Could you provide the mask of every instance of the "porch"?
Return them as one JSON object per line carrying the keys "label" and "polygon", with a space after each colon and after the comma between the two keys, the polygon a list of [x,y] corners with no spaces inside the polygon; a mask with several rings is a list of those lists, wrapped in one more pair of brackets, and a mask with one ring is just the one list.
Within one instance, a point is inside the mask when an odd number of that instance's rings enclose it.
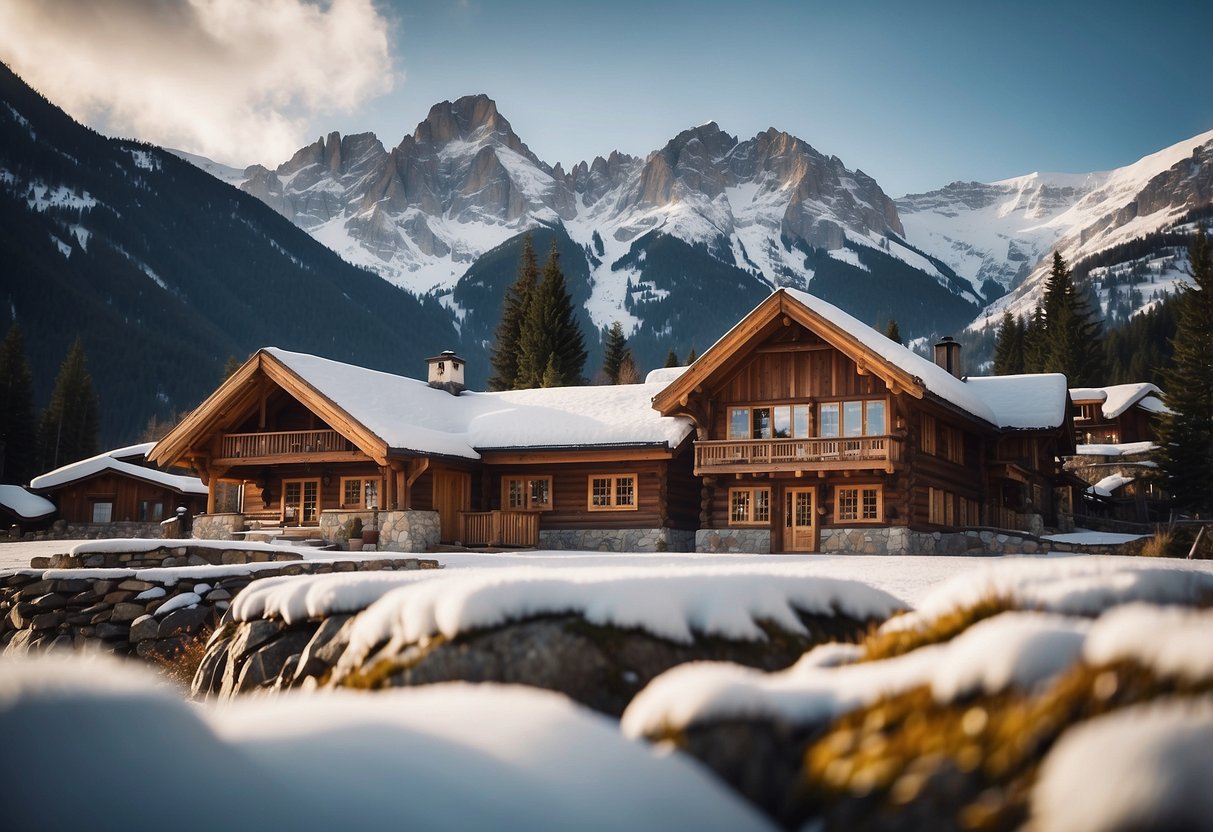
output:
{"label": "porch", "polygon": [[782,439],[704,440],[695,442],[694,474],[701,475],[724,473],[751,473],[785,471],[862,470],[881,470],[892,474],[894,464],[900,460],[900,438],[889,435],[872,436]]}

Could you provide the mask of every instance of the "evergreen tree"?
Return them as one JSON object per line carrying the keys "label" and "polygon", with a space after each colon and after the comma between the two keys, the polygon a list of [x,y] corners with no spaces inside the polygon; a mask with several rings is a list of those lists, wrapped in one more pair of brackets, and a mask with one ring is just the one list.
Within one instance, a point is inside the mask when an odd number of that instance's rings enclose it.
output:
{"label": "evergreen tree", "polygon": [[668,353],[664,366],[666,368],[672,368],[681,366],[677,355],[675,351],[671,349]]}
{"label": "evergreen tree", "polygon": [[994,374],[999,375],[1008,375],[1024,373],[1024,324],[1007,310],[1004,314],[1002,322],[997,334],[994,357]]}
{"label": "evergreen tree", "polygon": [[884,336],[896,343],[904,345],[904,342],[900,334],[899,327],[896,319],[890,319],[887,323],[884,332]]}
{"label": "evergreen tree", "polygon": [[1166,403],[1172,413],[1161,418],[1157,456],[1163,484],[1176,506],[1207,515],[1213,508],[1213,255],[1205,232],[1202,228],[1190,247],[1190,267],[1194,285],[1182,291],[1178,299],[1178,326],[1172,343],[1173,363],[1164,374]]}
{"label": "evergreen tree", "polygon": [[544,268],[542,280],[532,293],[525,318],[520,329],[516,387],[565,386],[580,384],[587,354],[584,344],[584,337],[575,320],[573,304],[560,267],[557,247],[554,240]]}
{"label": "evergreen tree", "polygon": [[1024,346],[1024,372],[1029,373],[1035,373],[1044,372],[1048,346],[1045,319],[1042,306],[1038,303],[1032,316],[1025,325],[1023,338]]}
{"label": "evergreen tree", "polygon": [[37,474],[37,434],[33,398],[32,375],[25,351],[23,334],[18,324],[13,323],[0,347],[0,483],[24,484]]}
{"label": "evergreen tree", "polygon": [[615,321],[606,333],[604,340],[604,347],[603,372],[609,384],[620,384],[620,370],[623,360],[630,355],[620,321]]}
{"label": "evergreen tree", "polygon": [[697,354],[693,346],[687,356],[687,357],[685,366],[689,366],[694,363],[697,359]]}
{"label": "evergreen tree", "polygon": [[50,401],[42,417],[39,440],[42,469],[48,470],[98,453],[99,411],[98,401],[87,368],[82,342],[78,337],[66,357],[57,376]]}
{"label": "evergreen tree", "polygon": [[1055,252],[1043,299],[1045,332],[1043,338],[1042,371],[1066,374],[1070,386],[1091,386],[1103,383],[1103,347],[1101,341],[1101,326],[1086,294],[1080,296],[1074,285],[1071,274],[1060,254]]}
{"label": "evergreen tree", "polygon": [[503,304],[502,315],[496,331],[496,340],[491,352],[491,365],[494,371],[488,383],[489,389],[497,391],[514,389],[520,386],[518,382],[521,331],[528,312],[530,300],[538,281],[538,269],[531,233],[524,237],[516,280],[507,291]]}

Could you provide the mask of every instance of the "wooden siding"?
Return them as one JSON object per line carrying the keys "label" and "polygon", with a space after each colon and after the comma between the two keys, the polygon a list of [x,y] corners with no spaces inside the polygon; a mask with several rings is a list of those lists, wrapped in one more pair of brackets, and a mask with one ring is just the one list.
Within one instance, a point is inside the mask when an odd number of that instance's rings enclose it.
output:
{"label": "wooden siding", "polygon": [[[141,501],[160,502],[163,506],[162,520],[171,517],[179,505],[185,505],[192,515],[204,510],[206,505],[206,495],[185,495],[167,488],[112,472],[103,474],[53,490],[46,495],[58,507],[58,517],[70,523],[92,523],[92,503],[100,501],[113,502],[111,521],[139,521],[138,509]],[[150,517],[146,522],[154,522]]]}
{"label": "wooden siding", "polygon": [[[489,507],[494,510],[501,510],[501,476],[525,475],[530,476],[550,475],[552,479],[552,509],[541,513],[540,529],[602,529],[655,528],[665,525],[669,516],[666,482],[668,462],[647,460],[626,462],[563,463],[500,466],[489,470]],[[587,489],[589,477],[599,474],[619,474],[636,473],[637,506],[635,510],[611,511],[589,511]],[[679,510],[684,513],[693,489],[686,485],[679,485]],[[690,518],[680,517],[681,523]]]}

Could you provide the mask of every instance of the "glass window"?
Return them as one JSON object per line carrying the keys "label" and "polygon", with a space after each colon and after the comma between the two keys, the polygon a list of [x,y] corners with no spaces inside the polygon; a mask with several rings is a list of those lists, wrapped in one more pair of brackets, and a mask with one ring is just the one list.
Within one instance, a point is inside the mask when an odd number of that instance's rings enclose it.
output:
{"label": "glass window", "polygon": [[773,408],[773,437],[779,439],[792,437],[791,428],[791,406],[777,406]]}
{"label": "glass window", "polygon": [[729,495],[730,515],[730,525],[759,524],[768,524],[770,520],[770,490],[766,487],[759,488],[740,488],[730,489]]}
{"label": "glass window", "polygon": [[112,517],[113,503],[109,501],[99,501],[92,504],[92,523],[108,523],[112,522]]}
{"label": "glass window", "polygon": [[843,404],[843,422],[844,436],[851,437],[859,436],[863,435],[862,409],[863,403],[859,401],[848,401]]}
{"label": "glass window", "polygon": [[771,414],[772,408],[768,407],[757,407],[753,409],[753,428],[751,436],[756,439],[768,439],[772,438],[772,433]]}
{"label": "glass window", "polygon": [[502,477],[502,507],[507,510],[546,510],[551,508],[551,476],[540,477]]}
{"label": "glass window", "polygon": [[886,433],[886,424],[885,419],[886,403],[882,400],[869,400],[865,402],[866,416],[866,420],[865,431],[866,435],[882,435]]}
{"label": "glass window", "polygon": [[731,408],[729,412],[729,420],[728,439],[745,439],[750,438],[750,416],[748,408]]}
{"label": "glass window", "polygon": [[352,507],[361,505],[361,481],[357,479],[347,479],[343,481],[343,505]]}
{"label": "glass window", "polygon": [[623,475],[595,476],[589,477],[589,510],[632,510],[637,508],[636,474],[625,474]]}
{"label": "glass window", "polygon": [[530,480],[530,503],[532,508],[541,507],[550,507],[550,493],[551,481],[549,477],[544,477]]}
{"label": "glass window", "polygon": [[162,501],[149,501],[140,501],[138,515],[139,522],[158,522],[162,520],[164,515],[164,506]]}
{"label": "glass window", "polygon": [[809,405],[794,405],[792,409],[793,411],[793,438],[807,438],[810,436],[809,413]]}
{"label": "glass window", "polygon": [[742,523],[749,522],[751,509],[751,496],[752,492],[748,489],[736,489],[730,492],[730,518],[732,523]]}
{"label": "glass window", "polygon": [[819,435],[822,437],[835,437],[839,436],[839,406],[836,402],[829,404],[822,404],[820,407],[820,428]]}

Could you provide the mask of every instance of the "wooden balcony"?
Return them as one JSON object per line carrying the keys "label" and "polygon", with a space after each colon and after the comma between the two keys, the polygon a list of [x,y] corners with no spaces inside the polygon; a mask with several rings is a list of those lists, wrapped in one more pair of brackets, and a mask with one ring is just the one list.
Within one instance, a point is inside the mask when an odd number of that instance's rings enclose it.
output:
{"label": "wooden balcony", "polygon": [[487,512],[460,512],[461,530],[461,543],[465,546],[489,546],[534,547],[538,545],[539,517],[538,512],[512,511],[489,511]]}
{"label": "wooden balcony", "polygon": [[342,435],[332,429],[305,431],[245,433],[222,435],[220,442],[220,449],[215,463],[231,465],[271,463],[289,461],[293,459],[310,462],[336,462],[365,459],[364,455]]}
{"label": "wooden balcony", "polygon": [[882,470],[892,473],[893,465],[900,459],[900,441],[897,437],[883,435],[877,436],[755,440],[719,440],[699,441],[695,443],[695,475],[719,473],[750,473],[780,471],[863,470]]}

